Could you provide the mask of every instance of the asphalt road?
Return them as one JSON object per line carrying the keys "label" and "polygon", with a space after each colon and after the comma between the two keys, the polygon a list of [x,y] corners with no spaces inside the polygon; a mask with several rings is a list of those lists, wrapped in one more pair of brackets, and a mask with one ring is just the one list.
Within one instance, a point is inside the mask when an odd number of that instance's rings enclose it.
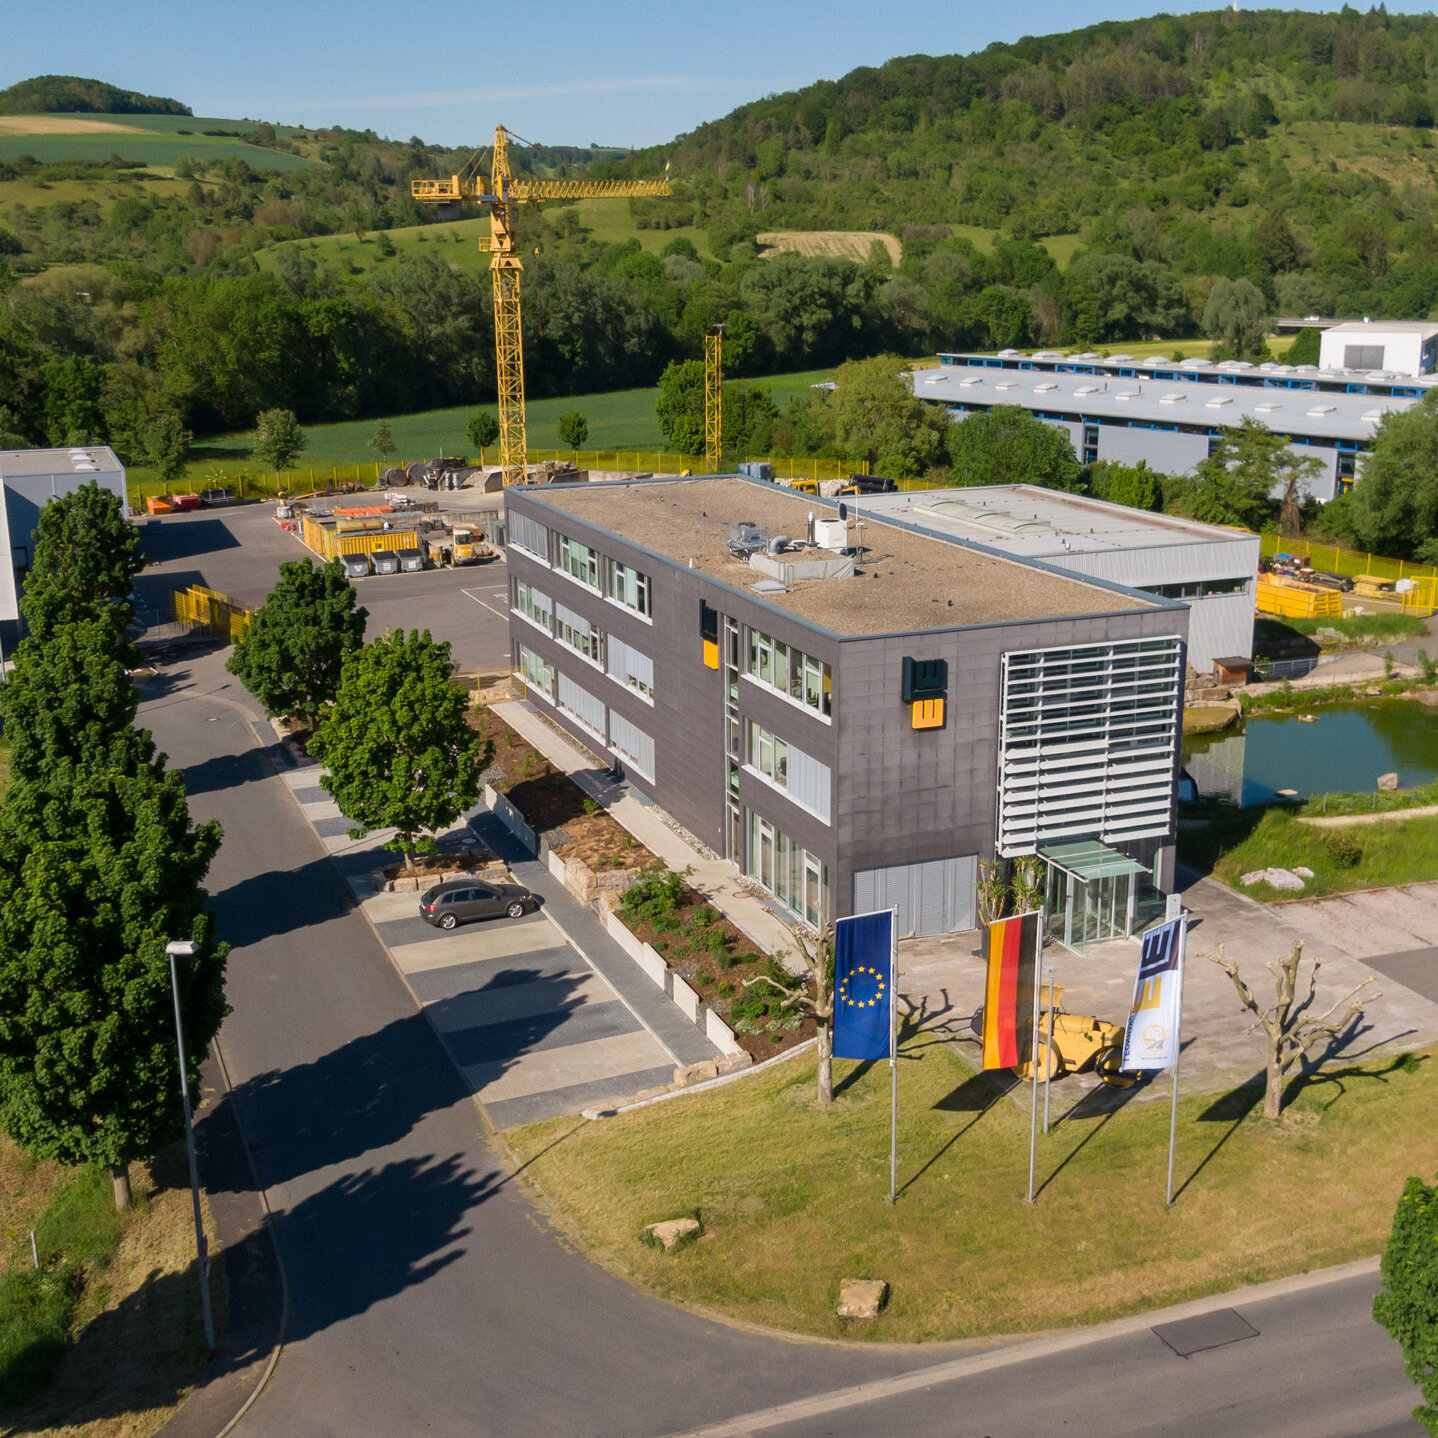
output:
{"label": "asphalt road", "polygon": [[[273,505],[244,505],[137,521],[150,565],[136,578],[136,593],[142,607],[167,618],[170,591],[198,583],[226,594],[245,607],[258,607],[273,586],[281,562],[313,556],[292,533],[282,530],[273,518]],[[477,566],[386,576],[373,575],[353,582],[361,604],[369,611],[368,633],[371,637],[394,629],[429,628],[433,639],[448,641],[457,666],[464,671],[507,667],[509,652],[507,625],[507,568],[502,557]]]}
{"label": "asphalt road", "polygon": [[[250,701],[222,670],[222,652],[171,668],[148,688],[141,717],[188,779],[196,818],[219,817],[227,835],[210,878],[222,934],[230,940],[229,1017],[220,1036],[240,1111],[273,1212],[294,1301],[287,1346],[270,1385],[237,1431],[272,1438],[348,1435],[471,1434],[659,1435],[683,1432],[753,1414],[725,1433],[861,1434],[1202,1433],[1406,1434],[1418,1431],[1403,1419],[1417,1396],[1403,1379],[1397,1349],[1368,1318],[1372,1277],[1311,1291],[1246,1312],[1259,1336],[1184,1360],[1144,1329],[1081,1348],[1040,1349],[1023,1364],[951,1368],[956,1349],[862,1349],[789,1343],[729,1328],[649,1299],[579,1256],[534,1212],[489,1144],[477,1111],[342,881],[256,742]],[[878,1382],[879,1387],[814,1406],[815,1396]],[[914,1388],[885,1383],[938,1363]]]}

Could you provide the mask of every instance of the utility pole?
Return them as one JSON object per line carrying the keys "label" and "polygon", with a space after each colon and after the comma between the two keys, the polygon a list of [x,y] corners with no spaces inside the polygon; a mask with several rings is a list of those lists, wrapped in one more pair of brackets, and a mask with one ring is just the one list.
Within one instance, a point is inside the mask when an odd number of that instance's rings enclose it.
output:
{"label": "utility pole", "polygon": [[209,1260],[201,1213],[196,1154],[193,1135],[191,1110],[186,1071],[186,1061],[177,970],[177,958],[192,958],[198,953],[198,945],[192,941],[171,941],[165,946],[169,961],[175,1017],[181,1091],[196,1240],[197,1257],[200,1277],[203,1321],[207,1357],[214,1355],[216,1347],[209,1281]]}

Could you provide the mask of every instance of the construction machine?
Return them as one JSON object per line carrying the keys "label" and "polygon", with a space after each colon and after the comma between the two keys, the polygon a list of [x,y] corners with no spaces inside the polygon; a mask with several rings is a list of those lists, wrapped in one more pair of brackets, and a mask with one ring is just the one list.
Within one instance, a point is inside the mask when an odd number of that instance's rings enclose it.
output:
{"label": "construction machine", "polygon": [[520,288],[521,263],[516,238],[516,210],[519,203],[590,198],[666,197],[672,193],[668,180],[522,180],[512,177],[509,154],[510,141],[526,143],[503,126],[497,126],[487,175],[483,174],[484,152],[475,152],[461,173],[442,180],[412,180],[412,195],[416,200],[437,205],[440,219],[459,218],[463,199],[473,199],[488,210],[491,234],[480,242],[481,251],[490,253],[494,300],[501,466],[503,485],[522,483],[526,478],[526,446]]}

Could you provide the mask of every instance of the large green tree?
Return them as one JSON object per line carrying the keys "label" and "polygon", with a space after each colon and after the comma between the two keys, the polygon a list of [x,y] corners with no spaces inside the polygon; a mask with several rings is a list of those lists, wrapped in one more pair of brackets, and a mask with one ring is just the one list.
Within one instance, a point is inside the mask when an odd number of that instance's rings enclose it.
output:
{"label": "large green tree", "polygon": [[1408,1179],[1399,1200],[1381,1265],[1381,1289],[1374,1301],[1374,1317],[1402,1347],[1407,1377],[1420,1388],[1424,1401],[1413,1410],[1413,1417],[1433,1435],[1438,1435],[1438,1186],[1429,1186],[1416,1176]]}
{"label": "large green tree", "polygon": [[257,416],[253,454],[279,475],[280,471],[290,466],[307,445],[306,438],[299,426],[295,414],[290,409],[276,408],[263,411]]}
{"label": "large green tree", "polygon": [[695,455],[703,453],[705,448],[705,367],[701,360],[687,360],[670,362],[660,376],[655,407],[656,417],[668,447],[676,453]]}
{"label": "large green tree", "polygon": [[138,457],[156,472],[157,477],[167,484],[175,482],[184,471],[194,437],[175,410],[165,410],[153,416],[142,424],[139,436]]}
{"label": "large green tree", "polygon": [[12,772],[17,779],[39,781],[68,763],[132,773],[153,757],[153,744],[147,732],[133,728],[139,697],[126,669],[127,647],[106,618],[88,618],[58,627],[43,644],[32,636],[18,646],[9,680],[0,687],[0,715],[10,747]]}
{"label": "large green tree", "polygon": [[1205,334],[1219,343],[1221,354],[1231,358],[1267,359],[1266,333],[1268,322],[1268,305],[1261,291],[1249,280],[1220,277],[1214,281],[1203,312],[1202,325]]}
{"label": "large green tree", "polygon": [[1438,563],[1438,392],[1429,391],[1419,404],[1403,412],[1389,412],[1380,423],[1351,494],[1349,513],[1357,543],[1373,553]]}
{"label": "large green tree", "polygon": [[480,410],[471,415],[467,423],[466,430],[470,442],[482,457],[483,451],[498,440],[500,431],[498,421],[494,414],[487,410]]}
{"label": "large green tree", "polygon": [[901,357],[884,355],[868,360],[851,361],[838,368],[831,402],[835,421],[835,440],[844,455],[868,459],[874,472],[893,477],[919,477],[935,464],[943,452],[948,422],[943,410],[929,406],[914,395],[909,367]]}
{"label": "large green tree", "polygon": [[1314,456],[1300,455],[1290,447],[1286,436],[1272,431],[1262,423],[1246,416],[1238,428],[1225,431],[1208,457],[1196,465],[1193,478],[1180,494],[1180,506],[1191,517],[1214,524],[1241,525],[1258,530],[1278,507],[1287,527],[1296,527],[1296,517],[1305,482],[1320,472],[1322,465]]}
{"label": "large green tree", "polygon": [[357,606],[355,588],[346,580],[339,559],[319,567],[306,558],[282,563],[276,584],[236,645],[226,665],[272,717],[281,716],[313,726],[337,694],[345,657],[363,644],[367,610]]}
{"label": "large green tree", "polygon": [[589,428],[586,416],[580,410],[571,410],[559,415],[556,426],[558,437],[564,447],[574,450],[582,449],[588,438]]}
{"label": "large green tree", "polygon": [[432,835],[454,823],[477,798],[480,774],[493,750],[467,723],[469,700],[466,691],[451,682],[453,667],[448,644],[433,642],[428,631],[399,630],[352,651],[345,660],[335,702],[310,743],[309,750],[327,769],[320,782],[353,825],[350,837],[359,838],[376,829],[391,827],[397,831],[393,844],[412,867],[416,852],[434,848]]}
{"label": "large green tree", "polygon": [[193,940],[199,953],[180,962],[181,1004],[191,1085],[224,1016],[225,945],[216,943],[202,882],[221,838],[218,824],[192,825],[182,775],[147,763],[128,773],[61,763],[40,782],[13,780],[0,811],[0,1129],[36,1158],[106,1166],[114,1177],[118,1207],[129,1201],[128,1164],[155,1155],[183,1131],[166,942]]}
{"label": "large green tree", "polygon": [[124,515],[120,499],[96,483],[86,483],[65,496],[51,500],[41,509],[36,525],[31,569],[26,577],[22,608],[30,635],[43,643],[63,624],[104,615],[119,633],[130,622],[132,579],[145,563],[137,530]]}
{"label": "large green tree", "polygon": [[1018,406],[996,406],[986,413],[973,414],[950,427],[947,439],[949,455],[955,471],[955,483],[966,486],[1008,484],[1028,484],[1070,491],[1077,489],[1082,471],[1067,433]]}

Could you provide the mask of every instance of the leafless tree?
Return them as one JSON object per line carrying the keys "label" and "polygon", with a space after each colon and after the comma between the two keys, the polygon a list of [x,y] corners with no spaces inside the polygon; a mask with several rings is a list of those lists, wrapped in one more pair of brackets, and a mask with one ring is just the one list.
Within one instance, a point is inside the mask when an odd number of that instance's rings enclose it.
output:
{"label": "leafless tree", "polygon": [[785,982],[765,973],[743,981],[746,988],[759,983],[767,984],[782,994],[781,1007],[800,1017],[812,1017],[816,1022],[818,1062],[817,1097],[822,1106],[833,1102],[833,1045],[832,1041],[834,952],[833,931],[830,925],[812,945],[796,932],[790,932],[806,966],[806,973]]}
{"label": "leafless tree", "polygon": [[1364,992],[1376,979],[1367,978],[1320,1016],[1307,1015],[1316,991],[1316,977],[1323,961],[1315,958],[1307,975],[1307,988],[1301,1000],[1296,1000],[1303,946],[1300,940],[1284,960],[1266,965],[1276,982],[1275,1004],[1265,1011],[1220,944],[1218,954],[1207,956],[1230,976],[1243,1007],[1254,1015],[1256,1021],[1247,1032],[1263,1029],[1267,1042],[1266,1084],[1264,1113],[1267,1118],[1277,1120],[1282,1112],[1284,1089],[1289,1072],[1322,1040],[1337,1035],[1363,1012],[1362,993],[1365,1000],[1381,997],[1381,991]]}

